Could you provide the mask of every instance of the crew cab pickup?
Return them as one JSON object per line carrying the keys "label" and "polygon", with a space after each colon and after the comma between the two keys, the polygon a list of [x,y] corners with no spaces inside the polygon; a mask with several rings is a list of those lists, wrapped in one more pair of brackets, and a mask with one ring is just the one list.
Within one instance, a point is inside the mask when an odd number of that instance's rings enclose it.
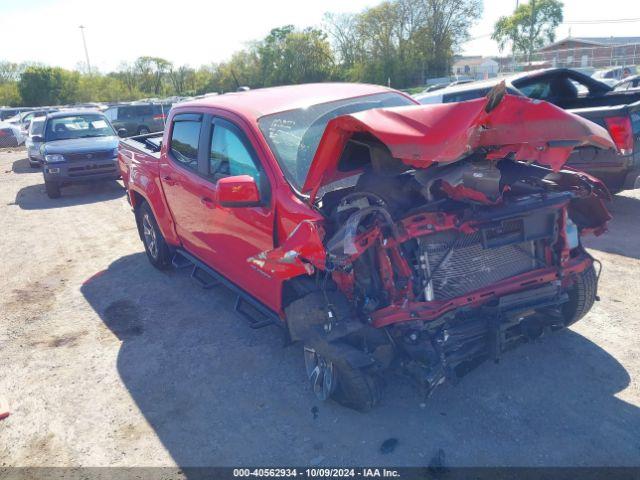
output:
{"label": "crew cab pickup", "polygon": [[610,217],[604,205],[609,194],[601,182],[587,174],[563,167],[574,148],[588,147],[606,151],[615,147],[606,129],[546,102],[508,94],[503,85],[495,88],[485,97],[465,102],[424,106],[402,93],[377,86],[353,84],[310,84],[234,93],[176,105],[170,113],[164,133],[120,140],[118,162],[148,259],[158,269],[191,266],[193,279],[204,287],[222,284],[237,294],[236,308],[255,328],[275,323],[283,327],[289,338],[304,345],[305,366],[313,390],[319,399],[332,398],[347,406],[366,411],[379,401],[383,372],[397,368],[409,373],[428,393],[447,380],[454,380],[486,358],[498,359],[506,350],[549,331],[569,326],[587,314],[596,298],[597,277],[592,256],[581,246],[582,235],[603,233]]}
{"label": "crew cab pickup", "polygon": [[[627,189],[640,188],[640,90],[616,90],[603,83],[572,69],[556,68],[521,73],[504,79],[509,92],[526,96],[530,98],[547,101],[607,128],[618,149],[610,151],[599,151],[588,147],[576,149],[568,161],[568,165],[589,173],[603,180],[610,190],[615,193]],[[416,99],[422,104],[447,103],[482,97],[502,79],[493,79],[486,81],[465,84],[416,95]]]}

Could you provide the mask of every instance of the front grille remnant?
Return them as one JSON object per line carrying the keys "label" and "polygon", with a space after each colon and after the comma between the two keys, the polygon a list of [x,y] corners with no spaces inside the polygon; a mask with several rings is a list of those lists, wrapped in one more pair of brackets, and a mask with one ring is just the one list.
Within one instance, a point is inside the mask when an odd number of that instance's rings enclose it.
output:
{"label": "front grille remnant", "polygon": [[458,297],[514,276],[528,272],[537,267],[535,244],[531,241],[485,249],[482,244],[482,237],[480,232],[468,235],[460,234],[455,231],[447,231],[419,238],[419,265],[426,300],[443,300]]}

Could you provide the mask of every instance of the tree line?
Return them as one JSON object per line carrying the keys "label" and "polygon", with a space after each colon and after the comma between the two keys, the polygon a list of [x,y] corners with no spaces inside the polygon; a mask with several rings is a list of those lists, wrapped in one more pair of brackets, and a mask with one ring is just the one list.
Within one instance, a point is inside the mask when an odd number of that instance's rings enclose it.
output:
{"label": "tree line", "polygon": [[252,88],[325,81],[351,81],[390,85],[396,88],[405,88],[424,84],[427,78],[449,75],[454,54],[468,37],[469,27],[481,16],[482,0],[386,0],[378,5],[353,14],[326,14],[321,28],[311,27],[300,29],[290,25],[275,28],[263,39],[250,43],[246,48],[234,53],[228,61],[193,68],[187,65],[178,65],[159,57],[143,56],[131,63],[122,63],[116,71],[104,74],[94,71],[89,73],[35,64],[17,64],[0,61],[0,105],[52,105],[88,102],[113,102],[152,97],[189,96],[210,92],[229,92],[243,86]]}

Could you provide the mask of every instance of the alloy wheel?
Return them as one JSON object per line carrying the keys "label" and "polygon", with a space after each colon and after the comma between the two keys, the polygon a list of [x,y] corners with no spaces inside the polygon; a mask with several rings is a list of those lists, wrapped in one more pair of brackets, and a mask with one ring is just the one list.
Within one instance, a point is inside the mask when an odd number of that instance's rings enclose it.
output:
{"label": "alloy wheel", "polygon": [[337,372],[333,362],[325,358],[319,354],[312,347],[304,346],[305,365],[307,374],[314,392],[318,399],[323,401],[329,398],[335,390],[337,383]]}

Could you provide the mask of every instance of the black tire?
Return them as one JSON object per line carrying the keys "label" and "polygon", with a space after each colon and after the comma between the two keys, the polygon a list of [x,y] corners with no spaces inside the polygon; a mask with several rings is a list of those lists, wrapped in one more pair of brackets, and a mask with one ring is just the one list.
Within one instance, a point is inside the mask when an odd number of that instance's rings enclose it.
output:
{"label": "black tire", "polygon": [[359,411],[364,412],[370,410],[378,404],[382,396],[383,385],[380,378],[364,369],[351,367],[345,362],[336,364],[337,372],[337,384],[336,389],[332,396],[335,401],[344,406]]}
{"label": "black tire", "polygon": [[145,135],[150,133],[150,129],[144,126],[142,126],[138,128],[137,135]]}
{"label": "black tire", "polygon": [[47,181],[45,181],[45,188],[47,196],[52,199],[56,199],[60,197],[61,195],[61,189],[59,184],[55,182]]}
{"label": "black tire", "polygon": [[171,264],[171,251],[162,234],[159,228],[152,211],[148,203],[143,202],[137,210],[137,218],[138,226],[148,259],[153,266],[160,270],[165,270],[169,268]]}
{"label": "black tire", "polygon": [[[335,385],[328,397],[346,407],[360,411],[365,411],[369,410],[379,403],[382,392],[382,384],[380,379],[367,368],[354,368],[345,359],[338,356],[341,349],[330,348],[332,344],[325,344],[323,339],[313,334],[313,326],[318,326],[326,322],[327,315],[324,295],[317,290],[289,303],[285,310],[291,338],[295,340],[302,340],[305,344],[305,363],[307,352],[312,351],[319,355],[324,364],[331,364],[335,370]],[[338,292],[326,292],[338,318],[343,318],[350,313],[348,300]],[[326,398],[328,391],[317,397],[322,400]],[[309,367],[305,364],[307,368],[307,374],[311,375]],[[313,388],[313,381],[310,375],[309,379]]]}
{"label": "black tire", "polygon": [[30,168],[35,169],[40,168],[40,163],[30,157],[28,159]]}
{"label": "black tire", "polygon": [[563,305],[562,312],[565,319],[565,326],[569,326],[575,323],[584,317],[590,310],[595,302],[597,289],[597,277],[594,266],[592,265],[576,276],[574,284],[568,290],[569,301]]}

